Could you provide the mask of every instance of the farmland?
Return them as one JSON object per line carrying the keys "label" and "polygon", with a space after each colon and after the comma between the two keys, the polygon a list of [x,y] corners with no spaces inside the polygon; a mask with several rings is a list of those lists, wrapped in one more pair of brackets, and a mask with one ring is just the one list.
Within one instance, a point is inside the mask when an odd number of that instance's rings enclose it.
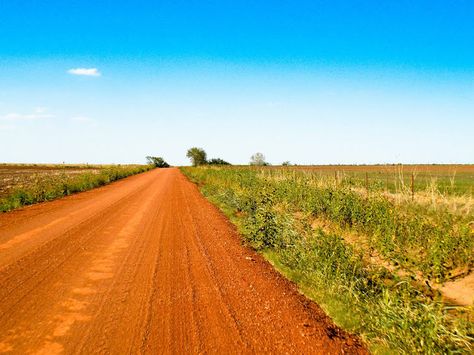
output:
{"label": "farmland", "polygon": [[[308,172],[319,177],[323,177],[365,188],[366,186],[366,178],[371,189],[388,191],[393,193],[402,192],[406,192],[411,189],[412,177],[413,175],[413,187],[415,192],[430,192],[434,191],[444,195],[472,195],[474,191],[474,165],[431,165],[427,164],[417,165],[388,164],[384,165],[330,165],[308,166],[289,166],[284,169]],[[270,166],[266,169],[276,169],[280,170],[284,167],[272,167]]]}
{"label": "farmland", "polygon": [[474,184],[474,166],[423,166],[335,166],[309,167],[212,167],[182,168],[183,172],[199,185],[203,194],[220,207],[238,227],[247,243],[265,255],[280,271],[299,285],[301,290],[319,304],[342,326],[363,336],[375,352],[396,351],[408,353],[427,352],[469,352],[473,343],[472,302],[473,289],[463,299],[455,290],[472,288],[471,273],[474,266],[474,211],[472,207],[472,188]]}
{"label": "farmland", "polygon": [[150,166],[140,165],[71,165],[31,164],[0,164],[0,211],[7,211],[21,206],[49,200],[59,197],[101,186],[124,177],[145,171],[150,169]]}

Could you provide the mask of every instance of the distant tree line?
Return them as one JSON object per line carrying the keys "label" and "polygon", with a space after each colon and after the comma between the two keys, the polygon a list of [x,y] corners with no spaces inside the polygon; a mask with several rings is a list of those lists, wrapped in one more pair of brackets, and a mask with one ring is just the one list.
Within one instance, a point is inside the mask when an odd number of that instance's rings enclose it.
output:
{"label": "distant tree line", "polygon": [[[230,163],[220,158],[215,158],[208,160],[207,158],[207,154],[203,148],[193,147],[188,150],[186,156],[189,158],[193,166],[208,165],[231,165]],[[264,154],[257,152],[251,156],[249,164],[253,166],[267,166],[271,164],[266,161]],[[288,160],[282,164],[286,166],[290,165],[290,163]]]}
{"label": "distant tree line", "polygon": [[[196,166],[207,165],[232,165],[232,164],[220,158],[216,158],[208,159],[206,151],[202,148],[196,147],[192,147],[187,150],[186,157],[190,159],[192,165],[196,167]],[[267,166],[272,165],[267,162],[265,157],[263,153],[257,152],[250,157],[249,165],[254,166]],[[170,166],[162,157],[148,156],[146,158],[148,164],[153,165],[158,168],[166,168]],[[282,166],[289,166],[291,165],[289,161],[282,162]]]}

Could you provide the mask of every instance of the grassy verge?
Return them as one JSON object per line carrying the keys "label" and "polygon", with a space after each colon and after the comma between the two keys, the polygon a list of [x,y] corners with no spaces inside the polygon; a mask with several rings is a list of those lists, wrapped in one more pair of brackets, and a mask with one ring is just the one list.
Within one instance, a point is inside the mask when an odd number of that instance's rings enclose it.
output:
{"label": "grassy verge", "polygon": [[[311,225],[312,218],[320,216],[368,234],[374,247],[388,250],[384,255],[411,264],[434,278],[443,279],[455,268],[468,267],[472,261],[472,231],[462,228],[466,222],[444,211],[421,211],[413,205],[396,206],[381,196],[363,196],[342,186],[330,187],[295,175],[272,178],[260,174],[257,170],[224,168],[182,168],[183,172],[192,180],[200,184],[202,193],[223,210],[239,228],[245,240],[262,253],[283,273],[298,284],[303,292],[321,305],[337,324],[362,336],[374,352],[423,353],[469,353],[472,349],[473,335],[472,312],[468,309],[457,307],[447,307],[436,294],[419,289],[409,276],[401,277],[375,265],[367,264],[360,250],[345,242],[340,235],[328,233]],[[426,267],[426,259],[437,266]],[[423,251],[421,256],[416,255],[415,250]],[[403,249],[409,258],[403,259]]]}
{"label": "grassy verge", "polygon": [[26,187],[18,188],[8,195],[0,200],[0,212],[6,212],[22,206],[29,205],[40,202],[48,201],[75,193],[92,189],[126,177],[150,170],[153,167],[146,165],[118,165],[116,166],[108,166],[100,170],[96,173],[88,172],[72,175],[68,175],[66,171],[54,176],[50,176],[34,181]]}

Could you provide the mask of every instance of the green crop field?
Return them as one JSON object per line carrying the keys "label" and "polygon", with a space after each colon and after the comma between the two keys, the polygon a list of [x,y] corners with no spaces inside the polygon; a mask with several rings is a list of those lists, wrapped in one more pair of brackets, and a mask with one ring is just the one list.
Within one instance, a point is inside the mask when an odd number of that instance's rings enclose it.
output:
{"label": "green crop field", "polygon": [[242,167],[212,167],[182,168],[183,172],[200,186],[202,192],[225,212],[239,228],[247,243],[264,254],[280,271],[298,284],[303,292],[316,301],[342,326],[361,335],[375,352],[434,353],[468,353],[473,349],[473,309],[444,291],[453,283],[459,283],[470,274],[474,265],[474,211],[472,197],[474,182],[474,169],[473,165],[417,166],[394,166]]}

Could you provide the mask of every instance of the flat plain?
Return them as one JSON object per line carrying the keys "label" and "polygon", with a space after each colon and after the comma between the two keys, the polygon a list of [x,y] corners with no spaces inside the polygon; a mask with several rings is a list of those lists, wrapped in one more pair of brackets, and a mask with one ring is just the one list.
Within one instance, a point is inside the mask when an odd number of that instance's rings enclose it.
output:
{"label": "flat plain", "polygon": [[[355,184],[361,186],[365,186],[367,177],[370,186],[376,186],[394,192],[410,188],[412,176],[414,180],[414,187],[415,191],[419,191],[428,190],[434,187],[440,192],[446,194],[457,194],[459,195],[468,194],[472,195],[474,191],[474,165],[470,164],[415,164],[411,165],[395,164],[378,164],[376,165],[320,165],[288,166],[283,168],[316,173],[321,176],[342,180],[351,181]],[[281,166],[269,167],[269,169],[281,169]]]}

